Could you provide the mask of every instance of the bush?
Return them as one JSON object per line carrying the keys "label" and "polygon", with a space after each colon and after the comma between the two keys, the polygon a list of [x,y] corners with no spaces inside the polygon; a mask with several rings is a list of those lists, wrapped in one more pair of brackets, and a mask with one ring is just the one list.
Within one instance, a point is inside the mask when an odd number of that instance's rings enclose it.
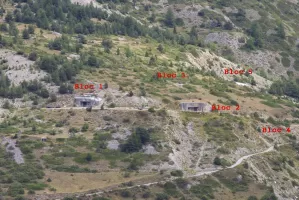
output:
{"label": "bush", "polygon": [[25,193],[23,188],[21,184],[17,183],[13,183],[8,189],[7,194],[10,196],[16,196],[22,194],[24,194]]}
{"label": "bush", "polygon": [[109,116],[103,116],[103,119],[106,121],[111,121],[113,119]]}
{"label": "bush", "polygon": [[180,178],[176,179],[175,181],[178,187],[182,189],[186,189],[186,188],[189,183],[186,179]]}
{"label": "bush", "polygon": [[35,194],[35,191],[34,190],[30,190],[29,189],[28,194]]}
{"label": "bush", "polygon": [[157,194],[156,195],[156,200],[169,200],[169,196],[167,194],[163,193],[159,193]]}
{"label": "bush", "polygon": [[92,160],[92,155],[89,153],[88,153],[85,158],[87,162],[93,161]]}
{"label": "bush", "polygon": [[177,195],[178,193],[176,186],[176,185],[171,182],[166,182],[163,187],[164,187],[165,192],[170,195],[173,196]]}
{"label": "bush", "polygon": [[36,61],[37,59],[37,53],[35,52],[31,52],[28,57],[28,59],[32,61]]}
{"label": "bush", "polygon": [[27,200],[22,196],[16,196],[18,197],[14,198],[14,200]]}
{"label": "bush", "polygon": [[151,196],[151,192],[148,191],[146,192],[142,195],[142,198],[149,198]]}
{"label": "bush", "polygon": [[221,165],[221,160],[218,156],[216,158],[215,156],[214,162],[213,160],[214,165]]}
{"label": "bush", "polygon": [[133,152],[138,152],[141,148],[142,150],[142,145],[146,144],[146,143],[150,142],[150,138],[149,131],[143,128],[139,127],[138,126],[135,130],[135,131],[129,138],[126,142],[126,143],[121,146],[121,150],[124,152],[130,153]]}
{"label": "bush", "polygon": [[43,98],[48,98],[49,97],[49,93],[47,89],[46,88],[42,88],[40,92],[40,96]]}
{"label": "bush", "polygon": [[6,109],[10,109],[11,107],[10,103],[7,101],[5,101],[2,107],[2,108]]}
{"label": "bush", "polygon": [[30,190],[43,190],[48,186],[46,184],[42,183],[31,183],[27,185],[27,188]]}
{"label": "bush", "polygon": [[115,108],[116,106],[116,104],[114,103],[112,103],[107,106],[110,108]]}
{"label": "bush", "polygon": [[130,191],[126,190],[122,191],[121,191],[120,195],[125,198],[131,197],[131,195]]}
{"label": "bush", "polygon": [[173,171],[170,173],[172,176],[181,177],[183,176],[183,171],[179,170],[174,170],[176,171]]}
{"label": "bush", "polygon": [[289,67],[290,65],[290,59],[287,57],[282,57],[281,61],[284,67]]}
{"label": "bush", "polygon": [[81,130],[82,132],[86,132],[88,130],[89,126],[86,122],[82,127]]}
{"label": "bush", "polygon": [[155,111],[156,110],[152,107],[151,106],[148,110],[149,112],[154,113]]}
{"label": "bush", "polygon": [[255,196],[249,196],[247,200],[257,200],[259,199]]}
{"label": "bush", "polygon": [[103,197],[93,197],[92,200],[110,200],[110,199]]}
{"label": "bush", "polygon": [[50,102],[56,102],[57,100],[57,96],[53,93],[51,94],[50,95]]}

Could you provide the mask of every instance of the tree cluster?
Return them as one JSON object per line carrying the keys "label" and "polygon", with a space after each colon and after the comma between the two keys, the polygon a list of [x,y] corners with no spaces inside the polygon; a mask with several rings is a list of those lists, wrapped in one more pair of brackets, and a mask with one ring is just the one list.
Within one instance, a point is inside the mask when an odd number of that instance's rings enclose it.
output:
{"label": "tree cluster", "polygon": [[135,131],[126,142],[126,143],[121,145],[121,150],[124,152],[128,153],[137,152],[142,149],[142,145],[144,145],[149,142],[150,142],[150,137],[149,130],[139,127],[135,129]]}
{"label": "tree cluster", "polygon": [[[157,27],[151,28],[141,24],[131,17],[124,17],[114,13],[108,17],[107,13],[99,8],[96,8],[91,5],[85,6],[81,6],[73,4],[68,0],[41,0],[37,1],[27,0],[27,4],[22,4],[21,8],[15,9],[14,14],[10,13],[6,18],[7,23],[19,22],[30,23],[35,23],[37,27],[63,33],[92,34],[96,33],[104,35],[109,35],[113,34],[118,35],[127,35],[131,37],[145,36],[149,36],[156,39],[160,42],[166,40],[176,41],[180,44],[187,44],[190,39],[173,33],[168,30],[162,30]],[[167,26],[172,27],[175,25],[182,25],[183,21],[179,19],[175,19],[171,10],[170,9],[165,18],[165,22]],[[102,24],[92,22],[91,18],[104,19],[108,22]],[[58,40],[48,46],[60,49],[59,43],[63,42]],[[14,2],[18,2],[18,0],[14,0]]]}
{"label": "tree cluster", "polygon": [[279,95],[286,95],[295,98],[299,98],[299,86],[297,82],[293,80],[289,80],[291,81],[278,81],[273,83],[270,88],[269,91],[270,94]]}

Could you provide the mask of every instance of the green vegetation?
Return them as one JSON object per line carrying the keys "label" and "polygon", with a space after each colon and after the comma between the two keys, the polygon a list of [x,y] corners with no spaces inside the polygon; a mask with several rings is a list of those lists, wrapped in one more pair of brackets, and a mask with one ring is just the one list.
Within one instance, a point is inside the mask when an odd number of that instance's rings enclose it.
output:
{"label": "green vegetation", "polygon": [[173,171],[170,173],[172,176],[181,177],[183,176],[183,171],[179,170],[174,170],[176,171]]}
{"label": "green vegetation", "polygon": [[228,118],[224,116],[218,118],[216,117],[211,119],[204,124],[204,129],[206,133],[210,139],[217,143],[221,143],[224,141],[228,141],[233,142],[238,140],[238,139],[233,133],[233,128],[231,123],[231,119]]}
{"label": "green vegetation", "polygon": [[147,143],[150,142],[150,136],[149,131],[143,128],[138,127],[135,131],[126,142],[126,143],[122,145],[121,150],[124,152],[130,153],[133,152],[137,152],[143,147],[141,146]]}
{"label": "green vegetation", "polygon": [[217,173],[216,175],[217,179],[234,193],[240,191],[246,191],[248,190],[248,186],[249,180],[245,174],[242,174],[242,180],[238,180],[237,178],[232,177],[227,174],[227,175],[223,173]]}
{"label": "green vegetation", "polygon": [[215,198],[213,193],[220,187],[220,184],[218,182],[211,178],[206,178],[201,184],[195,185],[191,187],[190,192],[191,192],[196,195],[196,197],[200,198],[201,199],[213,199]]}

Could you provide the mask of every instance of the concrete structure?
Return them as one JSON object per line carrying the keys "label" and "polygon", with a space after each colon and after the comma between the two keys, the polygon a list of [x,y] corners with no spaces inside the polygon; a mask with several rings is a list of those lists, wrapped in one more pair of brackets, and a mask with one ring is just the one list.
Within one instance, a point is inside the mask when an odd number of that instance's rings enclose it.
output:
{"label": "concrete structure", "polygon": [[210,112],[212,111],[212,107],[211,105],[207,103],[197,102],[181,102],[180,105],[180,109],[183,111],[201,112]]}
{"label": "concrete structure", "polygon": [[84,95],[76,96],[74,99],[74,103],[76,106],[83,107],[88,107],[100,105],[98,104],[100,103],[102,99],[97,97],[96,95],[92,94],[82,94]]}

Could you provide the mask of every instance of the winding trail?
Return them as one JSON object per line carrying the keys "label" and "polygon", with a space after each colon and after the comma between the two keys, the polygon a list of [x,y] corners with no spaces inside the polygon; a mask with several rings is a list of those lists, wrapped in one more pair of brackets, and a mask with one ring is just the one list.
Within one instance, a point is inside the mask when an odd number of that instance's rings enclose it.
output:
{"label": "winding trail", "polygon": [[[274,150],[274,146],[272,146],[267,149],[261,152],[251,154],[244,156],[240,158],[232,165],[228,167],[224,168],[222,167],[209,169],[205,169],[193,175],[189,175],[183,177],[185,178],[189,178],[198,177],[215,173],[225,169],[229,169],[234,168],[239,165],[245,160],[253,156],[270,152]],[[131,189],[136,187],[149,186],[157,184],[162,184],[168,181],[172,181],[177,179],[179,179],[175,177],[171,177],[163,181],[153,182],[142,184],[132,186],[128,187],[114,189],[102,191],[95,192],[81,195],[76,196],[76,197],[85,196],[90,196],[102,194],[105,192],[111,192],[117,190]],[[280,144],[283,145],[285,144]]]}

